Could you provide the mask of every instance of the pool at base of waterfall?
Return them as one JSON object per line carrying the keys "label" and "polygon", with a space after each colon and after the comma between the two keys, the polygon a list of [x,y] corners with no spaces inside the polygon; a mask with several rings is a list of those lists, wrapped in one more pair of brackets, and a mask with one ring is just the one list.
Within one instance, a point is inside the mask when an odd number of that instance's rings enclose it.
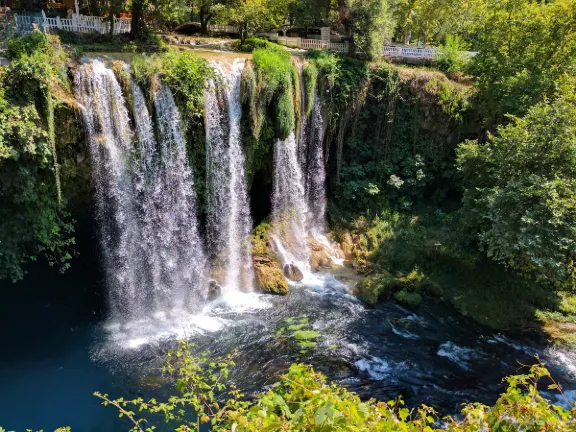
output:
{"label": "pool at base of waterfall", "polygon": [[[367,398],[372,397],[386,401],[402,394],[410,407],[423,403],[434,406],[443,414],[457,413],[466,400],[492,404],[503,389],[502,377],[519,372],[520,363],[531,364],[536,353],[551,366],[552,373],[564,387],[568,396],[576,396],[575,355],[491,332],[441,304],[423,305],[411,311],[391,302],[369,308],[350,294],[350,288],[330,274],[315,274],[305,279],[306,284],[292,283],[286,297],[237,293],[206,304],[200,313],[191,314],[181,310],[157,311],[144,318],[122,323],[106,321],[98,274],[89,261],[63,276],[40,269],[23,282],[4,287],[7,297],[0,307],[3,332],[0,378],[0,424],[8,430],[22,431],[26,428],[49,431],[66,424],[74,431],[125,431],[130,427],[126,420],[118,418],[114,408],[103,407],[91,393],[98,391],[117,397],[166,396],[170,390],[155,372],[165,352],[180,338],[191,339],[197,352],[209,352],[214,358],[238,350],[237,364],[230,376],[246,394],[257,392],[269,385],[295,361],[311,364],[330,378]],[[307,328],[319,333],[314,347],[302,348],[286,329],[292,323],[307,318]]]}

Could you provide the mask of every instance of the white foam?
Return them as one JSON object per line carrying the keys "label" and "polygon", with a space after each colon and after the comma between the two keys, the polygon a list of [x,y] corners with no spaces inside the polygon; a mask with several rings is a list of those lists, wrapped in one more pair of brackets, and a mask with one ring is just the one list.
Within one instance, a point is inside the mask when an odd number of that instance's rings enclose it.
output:
{"label": "white foam", "polygon": [[481,353],[475,350],[469,348],[461,347],[450,341],[440,344],[440,346],[436,354],[442,357],[445,357],[457,364],[464,369],[469,370],[470,366],[468,362],[476,358],[481,357]]}
{"label": "white foam", "polygon": [[373,379],[378,380],[382,380],[386,378],[390,371],[390,367],[388,363],[382,359],[377,357],[370,356],[370,358],[362,358],[355,362],[355,365],[360,371],[368,373]]}
{"label": "white foam", "polygon": [[544,353],[544,357],[548,360],[553,364],[564,369],[572,378],[576,378],[576,351],[571,351],[563,350],[559,348],[555,347],[548,347]]}

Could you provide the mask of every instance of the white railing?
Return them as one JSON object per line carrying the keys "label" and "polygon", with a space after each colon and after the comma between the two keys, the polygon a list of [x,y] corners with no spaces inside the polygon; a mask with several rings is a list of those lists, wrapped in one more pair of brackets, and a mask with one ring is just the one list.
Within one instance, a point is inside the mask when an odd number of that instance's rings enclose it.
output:
{"label": "white railing", "polygon": [[209,31],[217,33],[224,33],[237,34],[240,32],[239,31],[238,27],[229,25],[209,25],[208,28]]}
{"label": "white railing", "polygon": [[306,50],[319,49],[324,49],[341,52],[348,52],[349,46],[347,42],[341,43],[327,42],[316,39],[305,39],[297,37],[289,37],[279,36],[273,33],[268,36],[270,41],[275,41],[280,44],[295,47]]}
{"label": "white railing", "polygon": [[[40,30],[46,33],[50,33],[57,29],[75,32],[86,33],[95,32],[105,34],[110,31],[110,24],[109,20],[102,17],[93,16],[75,15],[70,19],[52,18],[47,18],[43,12],[41,17],[16,16],[16,32],[20,34],[29,33],[33,31],[33,23],[37,24]],[[130,32],[131,28],[131,19],[127,18],[114,18],[114,34]]]}
{"label": "white railing", "polygon": [[289,46],[301,48],[301,38],[295,37],[291,37],[279,36],[277,40],[278,43],[281,44]]}
{"label": "white railing", "polygon": [[[429,48],[408,47],[398,46],[385,46],[383,51],[384,57],[397,58],[410,58],[415,59],[436,60],[439,53],[439,49]],[[469,57],[473,57],[477,55],[477,52],[471,52],[467,51],[463,53]]]}
{"label": "white railing", "polygon": [[423,59],[427,59],[431,60],[436,59],[437,55],[437,50],[430,48],[403,47],[396,46],[385,46],[383,52],[385,57],[410,58]]}

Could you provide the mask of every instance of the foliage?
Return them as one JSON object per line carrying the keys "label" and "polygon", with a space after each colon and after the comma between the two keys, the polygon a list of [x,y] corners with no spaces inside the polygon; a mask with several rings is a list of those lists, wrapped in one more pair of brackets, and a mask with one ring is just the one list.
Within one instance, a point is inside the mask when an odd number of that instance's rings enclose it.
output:
{"label": "foliage", "polygon": [[470,107],[470,92],[458,85],[448,80],[435,77],[428,82],[424,87],[424,89],[434,94],[438,98],[438,103],[442,108],[443,112],[448,115],[448,117],[458,123],[462,122],[467,111]]}
{"label": "foliage", "polygon": [[226,24],[238,26],[240,32],[241,40],[244,41],[248,36],[253,35],[258,31],[263,30],[270,30],[281,26],[287,17],[288,11],[288,3],[284,0],[231,0],[227,6],[219,9],[216,17],[218,21]]}
{"label": "foliage", "polygon": [[466,43],[460,36],[447,35],[445,42],[440,48],[438,52],[437,65],[440,71],[446,74],[452,74],[460,72],[465,72],[469,59],[466,53],[470,48],[470,44]]}
{"label": "foliage", "polygon": [[304,80],[305,92],[304,90],[305,100],[305,111],[303,114],[307,117],[311,114],[314,104],[314,99],[316,95],[316,88],[318,77],[318,71],[316,67],[312,64],[308,64],[303,67],[302,74]]}
{"label": "foliage", "polygon": [[572,0],[560,0],[548,2],[536,2],[528,0],[488,0],[473,3],[469,32],[473,34],[474,45],[479,54],[472,59],[471,70],[476,77],[484,114],[492,122],[501,122],[506,114],[522,115],[527,112],[528,108],[554,92],[557,79],[563,74],[573,74],[576,55],[576,3]]}
{"label": "foliage", "polygon": [[305,354],[308,348],[314,348],[317,344],[316,340],[322,335],[319,332],[312,330],[308,318],[304,317],[299,318],[295,317],[290,317],[285,320],[284,325],[275,332],[275,337],[292,342],[300,349],[300,353]]}
{"label": "foliage", "polygon": [[334,20],[331,20],[332,4],[331,0],[294,0],[289,4],[290,17],[290,21],[292,25],[303,28],[308,27],[321,26],[329,24]]}
{"label": "foliage", "polygon": [[445,32],[454,30],[454,29],[462,19],[463,10],[466,3],[462,0],[398,0],[395,5],[394,12],[398,30],[404,43],[410,43],[411,38],[414,36],[420,41],[427,43],[433,40],[437,40],[441,38]]}
{"label": "foliage", "polygon": [[238,51],[251,53],[257,48],[273,50],[277,49],[282,51],[282,48],[275,44],[267,40],[251,36],[244,41],[238,40],[232,43],[233,48]]}
{"label": "foliage", "polygon": [[254,50],[253,55],[254,69],[248,68],[245,76],[246,80],[243,93],[245,100],[249,103],[252,122],[252,132],[255,139],[259,138],[266,119],[268,108],[274,107],[273,119],[277,138],[284,139],[295,130],[296,120],[294,105],[294,93],[293,70],[290,53],[280,48],[273,49],[265,48],[258,48]]}
{"label": "foliage", "polygon": [[576,162],[576,106],[573,94],[569,93],[552,102],[543,102],[530,109],[524,118],[514,118],[509,126],[499,128],[497,135],[484,145],[469,140],[458,148],[458,164],[464,175],[465,184],[464,211],[466,222],[477,235],[480,246],[493,259],[521,272],[536,275],[538,279],[553,285],[573,287],[575,280],[574,260],[576,255],[576,212],[575,201],[576,173],[574,169]]}
{"label": "foliage", "polygon": [[388,0],[346,0],[347,14],[346,24],[352,34],[353,42],[353,46],[360,51],[370,59],[376,59],[382,57],[382,49],[385,40],[390,40],[394,28]]}
{"label": "foliage", "polygon": [[[173,422],[178,426],[177,431],[199,431],[201,424],[211,423],[214,431],[226,430],[221,427],[223,420],[227,417],[229,412],[244,412],[247,402],[241,401],[242,395],[235,385],[226,383],[229,376],[229,368],[234,366],[233,355],[217,358],[214,362],[205,354],[197,357],[192,354],[191,350],[194,346],[183,340],[177,350],[170,350],[165,359],[165,363],[161,372],[173,380],[178,394],[169,398],[167,402],[159,402],[154,399],[145,402],[141,397],[130,401],[122,399],[110,400],[106,394],[94,393],[103,400],[103,405],[114,405],[120,412],[120,416],[128,418],[133,424],[132,431],[154,430],[151,428],[144,429],[147,421],[143,418],[138,419],[135,412],[125,408],[132,406],[140,411],[163,415],[166,422]],[[221,397],[225,397],[226,402],[222,403],[218,401]]]}
{"label": "foliage", "polygon": [[206,60],[191,52],[177,52],[173,51],[162,54],[144,57],[138,56],[133,59],[132,69],[137,81],[145,87],[149,85],[150,77],[159,76],[170,87],[178,104],[182,110],[182,116],[188,124],[201,122],[204,114],[204,89],[206,79],[214,77],[214,71],[208,64]]}
{"label": "foliage", "polygon": [[[385,205],[406,210],[424,199],[440,204],[456,186],[459,177],[454,160],[454,150],[464,129],[474,132],[475,123],[470,122],[471,103],[468,87],[449,81],[442,73],[400,69],[384,62],[373,66],[367,71],[365,101],[361,101],[362,89],[358,83],[360,79],[356,75],[354,92],[351,97],[333,101],[339,108],[332,108],[339,116],[348,115],[349,122],[340,123],[346,118],[341,117],[335,122],[337,127],[345,127],[346,139],[338,177],[338,160],[329,168],[336,171],[336,185],[332,184],[332,192],[340,210],[356,215],[363,214],[377,214]],[[331,62],[325,66],[316,62],[321,76],[326,73],[335,77],[335,81],[340,87],[345,81]],[[353,99],[361,105],[352,110]]]}
{"label": "foliage", "polygon": [[[182,341],[180,347],[168,354],[163,372],[174,380],[178,395],[170,397],[167,402],[145,401],[141,398],[133,400],[111,399],[106,395],[95,393],[103,400],[103,404],[115,406],[123,417],[128,418],[134,426],[133,431],[152,431],[154,426],[147,427],[145,419],[137,417],[135,410],[162,414],[167,422],[178,431],[199,431],[202,424],[209,424],[213,431],[333,431],[348,430],[352,431],[429,432],[444,430],[434,428],[437,416],[434,410],[424,405],[414,410],[406,408],[401,398],[384,403],[373,400],[363,401],[354,393],[337,384],[329,383],[324,375],[303,364],[293,364],[277,383],[251,401],[242,400],[244,395],[231,383],[227,382],[230,367],[234,366],[231,356],[211,362],[205,354],[197,358],[191,352],[192,345]],[[508,389],[491,408],[480,404],[469,404],[464,407],[462,420],[447,418],[447,430],[453,432],[470,432],[485,430],[569,431],[575,424],[576,407],[571,410],[552,404],[540,394],[538,387],[542,380],[548,380],[547,389],[563,393],[542,362],[538,362],[524,374],[507,378]]]}
{"label": "foliage", "polygon": [[46,257],[50,265],[57,265],[62,272],[67,269],[71,258],[70,247],[74,243],[72,222],[63,207],[54,131],[54,106],[57,102],[54,95],[56,87],[66,89],[65,56],[57,38],[46,36],[40,33],[34,33],[20,38],[12,39],[9,44],[9,51],[12,61],[11,67],[0,70],[0,199],[3,203],[0,207],[0,279],[9,278],[15,281],[22,278],[25,272],[22,265],[35,260],[41,255]]}

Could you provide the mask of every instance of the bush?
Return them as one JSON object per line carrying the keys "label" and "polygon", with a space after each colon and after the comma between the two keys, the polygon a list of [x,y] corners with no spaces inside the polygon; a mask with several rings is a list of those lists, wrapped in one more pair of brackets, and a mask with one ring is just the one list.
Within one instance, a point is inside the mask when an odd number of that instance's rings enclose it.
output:
{"label": "bush", "polygon": [[445,43],[440,48],[438,51],[437,64],[439,69],[446,74],[451,74],[464,72],[467,70],[467,66],[469,62],[469,58],[466,53],[470,48],[470,45],[463,40],[460,36],[447,35]]}
{"label": "bush", "polygon": [[[231,356],[210,361],[207,355],[195,356],[191,353],[191,345],[182,341],[180,347],[166,356],[163,373],[174,381],[177,393],[164,403],[153,399],[147,402],[140,398],[130,401],[122,399],[113,400],[106,395],[95,393],[107,405],[115,406],[121,417],[129,419],[135,431],[145,431],[145,420],[137,417],[135,410],[162,414],[169,425],[177,430],[199,431],[203,424],[210,424],[209,430],[246,432],[267,431],[334,431],[430,432],[446,430],[453,432],[473,432],[481,430],[502,431],[545,431],[568,432],[576,425],[576,406],[571,411],[551,403],[538,392],[538,385],[544,379],[548,381],[548,390],[561,390],[542,363],[533,366],[523,375],[506,378],[508,389],[491,408],[477,403],[465,405],[460,421],[450,417],[444,419],[446,423],[441,429],[435,428],[438,417],[433,409],[424,405],[414,410],[406,408],[401,398],[386,403],[371,399],[363,402],[357,394],[340,385],[328,382],[323,374],[304,364],[292,364],[287,372],[266,391],[258,394],[254,400],[246,400],[234,384],[228,382],[229,369],[235,365]],[[197,414],[197,420],[190,420],[190,413]],[[316,334],[305,334],[306,338],[316,337]]]}
{"label": "bush", "polygon": [[490,258],[553,286],[572,289],[576,281],[576,270],[573,263],[576,258],[576,171],[576,98],[568,91],[553,103],[543,102],[530,109],[524,119],[515,118],[511,124],[498,130],[498,134],[484,145],[471,140],[458,147],[458,164],[465,177],[464,214],[466,224],[476,236],[480,246]]}
{"label": "bush", "polygon": [[403,289],[394,294],[394,299],[399,303],[405,304],[405,305],[413,307],[420,305],[422,302],[422,297],[419,293],[411,292],[405,289]]}
{"label": "bush", "polygon": [[11,39],[8,43],[8,54],[10,59],[19,59],[25,55],[29,56],[41,53],[48,54],[51,50],[49,40],[47,36],[40,32],[34,32],[23,36]]}
{"label": "bush", "polygon": [[244,41],[238,40],[232,43],[232,49],[242,52],[246,52],[251,53],[256,49],[263,49],[285,51],[282,47],[267,40],[255,37],[249,37]]}
{"label": "bush", "polygon": [[[283,49],[258,48],[253,51],[254,74],[247,76],[247,81],[245,89],[248,94],[251,114],[253,118],[253,134],[255,138],[259,137],[268,107],[274,106],[275,112],[274,124],[276,131],[276,136],[281,139],[285,139],[289,134],[295,130],[296,122],[296,113],[294,107],[295,84],[293,79],[294,69],[291,63],[291,54]],[[251,73],[250,68],[246,73]]]}

